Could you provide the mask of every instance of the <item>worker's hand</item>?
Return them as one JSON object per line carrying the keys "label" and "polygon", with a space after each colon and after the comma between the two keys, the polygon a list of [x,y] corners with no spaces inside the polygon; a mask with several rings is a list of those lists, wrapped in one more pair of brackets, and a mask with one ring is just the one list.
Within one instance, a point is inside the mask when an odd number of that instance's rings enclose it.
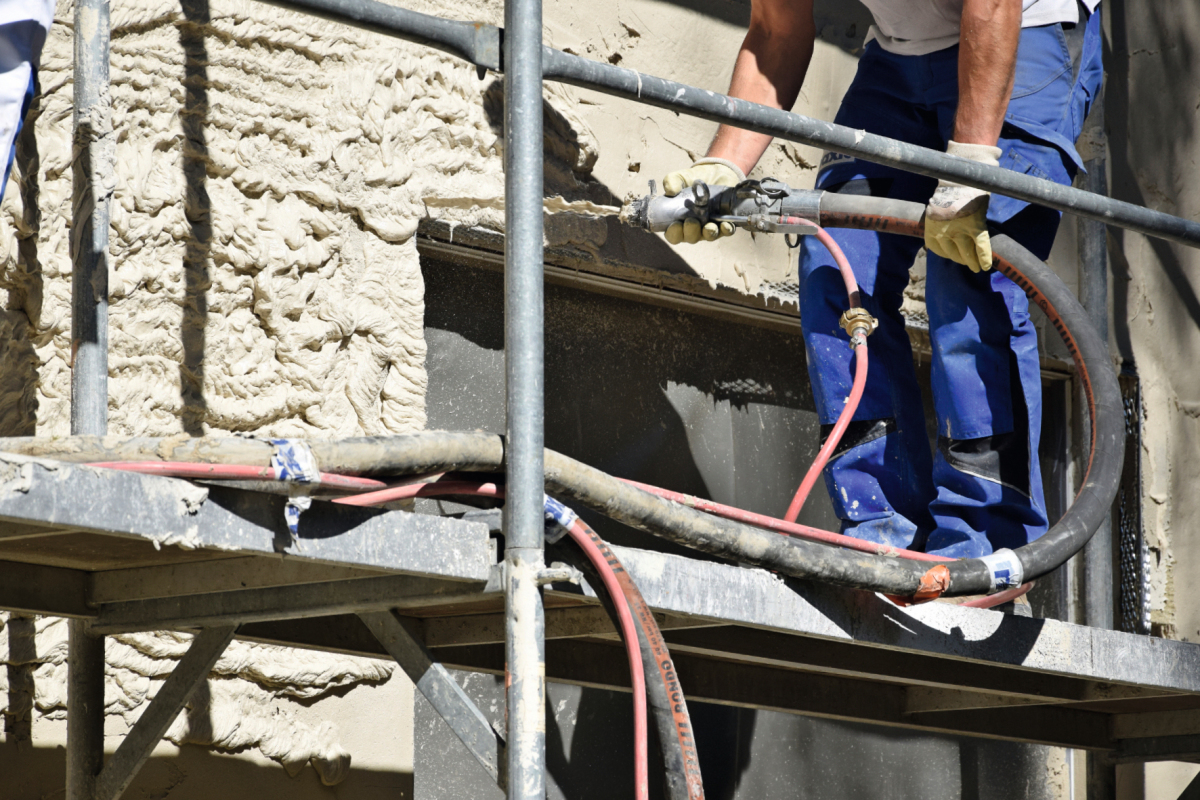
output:
{"label": "worker's hand", "polygon": [[[698,180],[712,186],[735,186],[745,180],[745,176],[738,167],[728,160],[716,158],[704,158],[695,162],[690,168],[670,173],[662,181],[665,196],[672,197],[689,188]],[[735,229],[730,222],[710,222],[702,226],[696,218],[672,223],[665,232],[665,237],[670,244],[684,242],[693,244],[702,240],[711,241],[721,237],[732,235]]]}
{"label": "worker's hand", "polygon": [[[936,254],[967,266],[975,273],[992,269],[992,252],[986,217],[990,196],[989,192],[941,179],[927,207],[925,218],[925,247]],[[998,167],[1001,148],[984,145],[967,144],[950,141],[946,153]]]}

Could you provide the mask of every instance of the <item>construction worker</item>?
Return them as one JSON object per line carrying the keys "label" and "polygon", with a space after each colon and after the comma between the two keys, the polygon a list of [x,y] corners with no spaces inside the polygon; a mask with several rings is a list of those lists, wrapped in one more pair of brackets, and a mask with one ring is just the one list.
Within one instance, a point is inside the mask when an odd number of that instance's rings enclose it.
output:
{"label": "construction worker", "polygon": [[4,169],[4,178],[0,185],[0,199],[2,199],[14,159],[14,144],[36,90],[36,73],[41,52],[52,22],[55,6],[54,0],[0,0],[0,162]]}
{"label": "construction worker", "polygon": [[[926,299],[932,348],[932,388],[938,428],[938,446],[931,456],[911,348],[899,308],[920,240],[853,229],[831,231],[854,268],[866,307],[881,323],[870,339],[870,369],[865,395],[824,476],[844,534],[953,557],[975,557],[1024,544],[1044,534],[1048,526],[1038,461],[1041,396],[1036,334],[1023,290],[993,269],[988,228],[1008,234],[1042,259],[1048,257],[1061,215],[1056,211],[828,152],[821,161],[816,184],[819,190],[927,202],[925,241],[927,260]],[[856,74],[835,119],[840,124],[1068,185],[1082,164],[1074,144],[1103,77],[1097,0],[862,0],[875,17]],[[733,70],[730,95],[777,108],[790,108],[797,97],[814,48],[813,0],[754,0],[749,28]],[[838,321],[848,302],[831,255],[814,237],[806,237],[799,261],[800,310],[811,383],[824,437],[844,407],[852,383],[853,355]],[[771,142],[771,137],[722,125],[704,158],[663,180],[665,194],[674,195],[698,179],[715,185],[736,185],[752,169]],[[666,231],[670,242],[711,240],[733,233],[733,226],[691,222]]]}

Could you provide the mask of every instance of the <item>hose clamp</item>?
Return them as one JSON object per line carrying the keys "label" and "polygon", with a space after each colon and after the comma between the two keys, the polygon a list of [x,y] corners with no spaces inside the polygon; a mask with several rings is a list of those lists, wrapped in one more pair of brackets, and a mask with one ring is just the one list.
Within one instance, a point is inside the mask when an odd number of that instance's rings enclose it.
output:
{"label": "hose clamp", "polygon": [[871,315],[867,310],[861,307],[855,307],[847,310],[841,317],[839,323],[850,338],[851,347],[856,347],[866,343],[866,338],[878,328],[878,320]]}
{"label": "hose clamp", "polygon": [[1005,548],[998,550],[980,559],[988,568],[991,582],[990,594],[1002,589],[1020,586],[1024,580],[1023,572],[1024,567],[1016,553],[1010,549]]}

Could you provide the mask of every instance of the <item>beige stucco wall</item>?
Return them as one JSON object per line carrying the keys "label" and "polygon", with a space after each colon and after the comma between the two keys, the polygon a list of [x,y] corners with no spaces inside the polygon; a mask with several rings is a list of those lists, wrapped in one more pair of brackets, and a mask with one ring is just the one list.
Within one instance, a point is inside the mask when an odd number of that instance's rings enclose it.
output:
{"label": "beige stucco wall", "polygon": [[[130,0],[114,4],[113,91],[117,155],[112,226],[110,430],[150,435],[234,431],[318,437],[416,430],[424,425],[422,285],[413,233],[422,218],[501,228],[503,187],[495,78],[427,50],[242,0],[213,0],[210,23],[166,0]],[[1145,395],[1145,527],[1153,551],[1154,619],[1160,633],[1200,640],[1200,613],[1185,593],[1200,565],[1200,547],[1190,533],[1200,511],[1192,485],[1200,450],[1200,375],[1180,357],[1200,347],[1196,251],[1117,232],[1112,235],[1113,352],[1136,363]],[[70,2],[62,2],[45,52],[35,149],[26,149],[0,209],[0,436],[67,432],[70,350]],[[1200,9],[1185,3],[1135,5],[1108,0],[1112,22],[1109,103],[1112,183],[1116,196],[1195,218],[1200,200],[1192,178],[1197,145]],[[334,790],[367,798],[376,786],[411,786],[411,688],[401,675],[379,675],[364,661],[318,699],[274,698],[293,719],[279,748],[254,744],[231,756],[165,742],[143,778],[149,796],[206,796],[199,772],[281,793],[325,792],[314,768],[304,766],[290,782],[267,754],[288,751],[302,729],[326,732],[325,746],[349,752],[353,766]],[[557,211],[611,208],[705,151],[713,126],[582,90],[551,87],[546,186]],[[546,5],[545,40],[558,48],[723,92],[749,6],[720,0],[690,5],[654,0],[581,5],[574,0],[554,0]],[[783,242],[739,235],[715,245],[676,247],[675,251],[703,281],[767,295],[795,276]],[[826,20],[797,111],[830,120],[851,77],[863,28]],[[30,750],[0,747],[0,758],[40,765],[18,797],[38,797],[60,766],[63,729],[53,703],[33,704]],[[818,152],[776,143],[757,172],[811,186]],[[405,6],[464,19],[500,22],[500,2],[415,0]],[[549,243],[595,246],[600,225],[584,214],[552,226]],[[1055,249],[1055,266],[1072,286],[1074,242],[1069,224]],[[1163,796],[1185,773],[1164,768],[1147,771],[1147,797]],[[115,738],[152,689],[152,677],[135,672],[147,691],[108,724]],[[6,677],[56,666],[48,637],[32,667],[12,663]],[[243,695],[275,690],[235,672]],[[57,690],[50,674],[44,697]]]}
{"label": "beige stucco wall", "polygon": [[[114,4],[111,71],[116,169],[111,175],[109,430],[149,436],[233,432],[313,437],[402,432],[424,427],[423,288],[414,235],[421,219],[500,229],[504,219],[498,78],[428,50],[244,0],[189,1],[131,0]],[[413,686],[390,663],[235,644],[215,669],[207,691],[174,726],[130,791],[146,797],[285,796],[403,797],[411,795]],[[62,0],[44,53],[32,137],[26,136],[0,212],[0,435],[60,435],[69,432],[72,4]],[[623,198],[646,192],[646,179],[687,164],[705,148],[713,126],[586,92],[549,86],[547,140],[548,245],[597,246],[603,225],[575,210],[615,212]],[[546,40],[555,46],[718,90],[725,89],[747,7],[700,8],[640,0],[618,4],[551,3],[546,7]],[[61,788],[65,721],[65,624],[4,616],[0,620],[0,702],[7,729],[0,751],[0,798],[43,797]],[[186,637],[142,635],[109,638],[106,745],[111,753],[186,647]],[[783,245],[741,237],[715,247],[679,249],[700,280],[750,293],[787,279],[791,269]],[[829,117],[854,68],[851,50],[863,32],[831,25],[800,104],[803,111]],[[798,185],[810,185],[817,154],[790,146],[774,146],[763,169]],[[502,3],[414,1],[405,6],[453,17],[501,22]],[[680,41],[679,30],[693,31],[703,48]]]}
{"label": "beige stucco wall", "polygon": [[[1193,594],[1200,572],[1200,493],[1195,489],[1200,471],[1200,372],[1194,366],[1200,344],[1200,251],[1127,232],[1110,231],[1112,327],[1110,343],[1121,358],[1136,368],[1142,387],[1145,418],[1142,454],[1144,531],[1151,549],[1152,617],[1156,633],[1185,641],[1200,642],[1200,607]],[[1200,132],[1200,8],[1193,3],[1148,4],[1111,0],[1109,12],[1111,56],[1108,66],[1107,126],[1110,134],[1109,164],[1113,195],[1190,219],[1200,218],[1200,193],[1196,179]],[[1145,769],[1144,798],[1175,797],[1198,772],[1193,765],[1150,765]]]}

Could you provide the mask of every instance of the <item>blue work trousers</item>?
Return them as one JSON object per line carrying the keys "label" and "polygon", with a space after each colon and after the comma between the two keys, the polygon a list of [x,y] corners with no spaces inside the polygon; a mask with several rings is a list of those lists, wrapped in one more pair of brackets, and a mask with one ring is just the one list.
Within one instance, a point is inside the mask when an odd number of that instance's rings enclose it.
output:
{"label": "blue work trousers", "polygon": [[[824,476],[844,533],[879,542],[956,557],[978,557],[1001,547],[1016,548],[1042,535],[1048,526],[1038,460],[1041,392],[1037,339],[1024,292],[999,272],[972,273],[967,267],[928,253],[925,297],[932,350],[931,377],[938,443],[932,456],[921,395],[901,307],[911,265],[923,242],[915,238],[865,231],[831,231],[855,270],[865,307],[881,322],[870,338],[869,374],[864,397]],[[1014,90],[999,143],[1002,167],[1069,185],[1081,163],[1074,144],[1102,78],[1098,13],[1073,26],[1051,25],[1022,30]],[[835,122],[941,151],[952,136],[958,93],[958,46],[921,56],[894,55],[870,42]],[[814,237],[805,237],[799,265],[801,318],[815,403],[826,434],[843,409],[852,383],[854,355],[837,321],[849,303],[831,254]],[[816,185],[824,190],[927,202],[937,181],[836,154],[825,155]],[[1059,222],[1059,212],[993,194],[987,216],[993,233],[1006,233],[1044,260],[1048,256]]]}

